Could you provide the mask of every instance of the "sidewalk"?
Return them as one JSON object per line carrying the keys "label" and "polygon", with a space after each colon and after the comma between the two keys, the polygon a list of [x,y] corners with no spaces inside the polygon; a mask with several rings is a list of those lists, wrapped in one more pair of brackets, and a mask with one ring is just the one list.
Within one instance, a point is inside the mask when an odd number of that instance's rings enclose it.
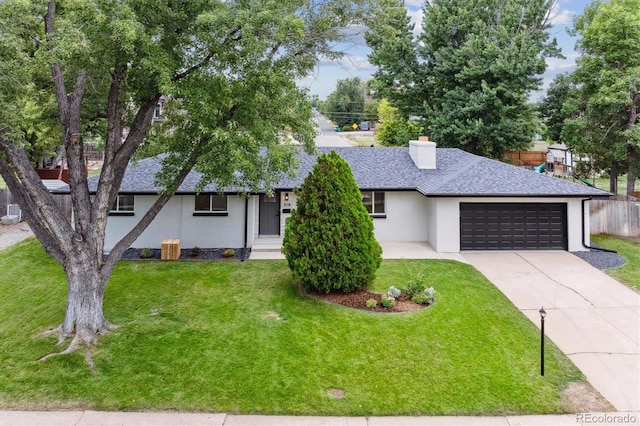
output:
{"label": "sidewalk", "polygon": [[217,426],[387,426],[417,426],[430,425],[453,426],[473,426],[477,425],[498,426],[534,426],[547,425],[552,426],[575,425],[638,425],[639,413],[593,413],[562,415],[504,416],[490,417],[457,416],[445,417],[343,417],[235,415],[207,413],[165,413],[143,412],[106,412],[90,411],[46,412],[0,411],[0,426],[28,425],[67,426],[117,426],[165,426],[194,426],[198,425]]}

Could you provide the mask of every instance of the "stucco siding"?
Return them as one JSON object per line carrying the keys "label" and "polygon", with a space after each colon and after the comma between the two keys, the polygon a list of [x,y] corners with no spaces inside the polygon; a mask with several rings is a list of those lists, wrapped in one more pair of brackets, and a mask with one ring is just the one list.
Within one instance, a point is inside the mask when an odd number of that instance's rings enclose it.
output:
{"label": "stucco siding", "polygon": [[439,198],[433,198],[432,201],[434,205],[433,210],[433,225],[434,229],[433,234],[430,234],[429,243],[437,252],[460,252],[460,246],[459,199]]}
{"label": "stucco siding", "polygon": [[386,217],[374,217],[373,220],[375,236],[378,241],[387,242],[394,242],[405,241],[410,242],[423,241],[427,241],[428,235],[428,222],[427,218],[428,204],[426,197],[415,191],[409,191],[393,192],[389,191],[385,193],[385,211]]}
{"label": "stucco siding", "polygon": [[[165,206],[149,226],[132,245],[133,248],[160,248],[162,240],[170,238],[180,238],[182,248],[189,248],[197,246],[202,248],[231,247],[238,248],[244,246],[245,206],[245,199],[240,196],[229,195],[228,200],[228,216],[193,216],[194,208],[194,195],[175,195]],[[149,209],[157,197],[153,195],[135,195],[135,216],[110,216],[107,225],[107,237],[105,243],[105,250],[110,250],[120,238],[130,231],[140,219]],[[251,218],[251,208],[249,212]]]}

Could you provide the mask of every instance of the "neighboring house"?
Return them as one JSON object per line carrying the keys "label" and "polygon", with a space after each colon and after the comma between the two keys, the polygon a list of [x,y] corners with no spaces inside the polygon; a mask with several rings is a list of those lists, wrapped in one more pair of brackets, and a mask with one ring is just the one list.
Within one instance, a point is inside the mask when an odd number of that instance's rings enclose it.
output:
{"label": "neighboring house", "polygon": [[[439,148],[432,142],[412,141],[409,148],[317,148],[320,153],[334,150],[349,163],[363,195],[363,200],[373,219],[376,238],[380,241],[428,242],[437,252],[458,252],[462,250],[553,250],[586,251],[589,244],[589,198],[607,196],[609,193],[471,154],[458,149]],[[273,197],[261,192],[243,195],[243,188],[219,189],[209,185],[197,196],[195,189],[200,176],[193,171],[152,223],[131,246],[137,248],[148,247],[159,248],[163,239],[180,238],[182,247],[250,247],[261,237],[276,237],[284,235],[285,220],[296,206],[296,197],[292,189],[299,186],[316,162],[316,156],[301,152],[299,172],[295,179],[285,180],[276,185]],[[109,217],[105,247],[107,251],[135,225],[156,199],[158,190],[154,183],[154,176],[160,169],[160,160],[153,158],[130,165],[126,171],[117,202]],[[97,176],[89,179],[93,189],[97,183]]]}
{"label": "neighboring house", "polygon": [[558,143],[549,146],[547,153],[547,171],[551,172],[556,176],[573,176],[574,161],[572,153],[565,144]]}

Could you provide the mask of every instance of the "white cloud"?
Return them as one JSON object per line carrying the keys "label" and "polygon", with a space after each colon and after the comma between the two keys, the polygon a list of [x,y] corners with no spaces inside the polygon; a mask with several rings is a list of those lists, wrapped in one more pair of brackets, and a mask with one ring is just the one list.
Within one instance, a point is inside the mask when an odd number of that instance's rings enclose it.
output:
{"label": "white cloud", "polygon": [[410,7],[421,8],[425,5],[425,1],[423,0],[405,0],[405,6]]}
{"label": "white cloud", "polygon": [[553,58],[546,58],[547,68],[547,72],[558,73],[566,72],[575,68],[576,59],[580,56],[577,52],[565,55],[567,59]]}
{"label": "white cloud", "polygon": [[561,8],[559,3],[555,2],[552,9],[549,14],[550,23],[554,26],[557,25],[563,25],[571,23],[574,16],[575,16],[576,12],[563,8]]}
{"label": "white cloud", "polygon": [[410,18],[410,22],[414,24],[414,28],[413,33],[414,37],[416,37],[422,33],[422,28],[424,13],[423,9],[418,9],[420,10],[412,11],[408,10],[408,14]]}

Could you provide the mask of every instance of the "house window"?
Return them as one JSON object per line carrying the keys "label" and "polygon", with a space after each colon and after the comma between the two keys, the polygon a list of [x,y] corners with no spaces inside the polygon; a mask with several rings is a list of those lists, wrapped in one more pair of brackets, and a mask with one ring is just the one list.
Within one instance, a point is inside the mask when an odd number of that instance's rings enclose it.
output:
{"label": "house window", "polygon": [[363,203],[369,214],[374,217],[385,217],[386,212],[385,207],[385,192],[369,191],[361,191]]}
{"label": "house window", "polygon": [[112,215],[134,215],[135,199],[134,195],[126,195],[118,194],[115,202],[109,214]]}
{"label": "house window", "polygon": [[209,216],[216,215],[225,216],[228,214],[227,199],[227,195],[213,194],[206,195],[195,195],[195,203],[194,216],[202,215],[203,216]]}
{"label": "house window", "polygon": [[158,102],[154,111],[154,115],[153,120],[156,121],[162,121],[164,117],[163,116],[163,106],[164,100],[163,102],[162,100]]}

